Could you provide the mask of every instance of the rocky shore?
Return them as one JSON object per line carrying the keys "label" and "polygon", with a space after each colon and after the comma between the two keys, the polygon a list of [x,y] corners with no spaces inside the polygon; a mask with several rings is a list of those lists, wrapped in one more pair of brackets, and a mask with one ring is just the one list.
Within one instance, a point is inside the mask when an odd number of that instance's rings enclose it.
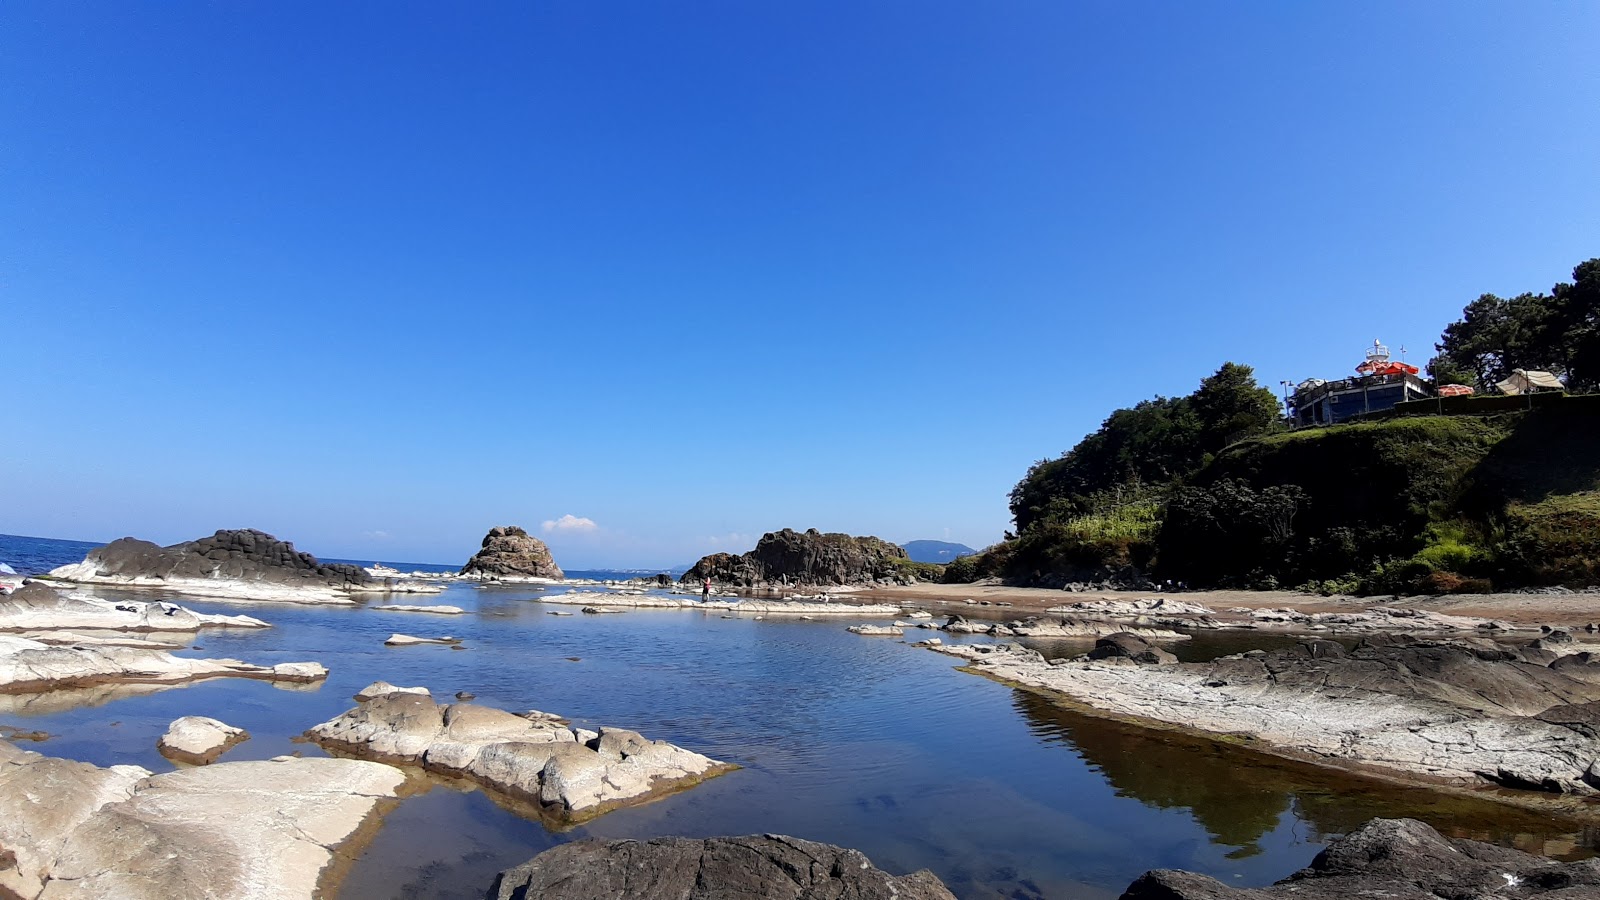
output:
{"label": "rocky shore", "polygon": [[536,806],[546,818],[561,824],[585,821],[610,810],[688,787],[735,767],[662,741],[651,741],[629,730],[605,727],[593,732],[569,727],[562,718],[539,712],[518,714],[468,703],[438,705],[428,693],[398,688],[384,694],[381,682],[366,689],[358,707],[307,732],[307,736],[330,751],[364,759],[415,766],[443,775],[462,777],[509,798]]}
{"label": "rocky shore", "polygon": [[233,900],[306,900],[322,894],[327,869],[335,854],[374,820],[382,802],[395,798],[406,777],[394,767],[360,761],[317,758],[222,763],[157,775],[137,766],[101,767],[24,751],[0,740],[0,894],[32,900],[222,898]]}
{"label": "rocky shore", "polygon": [[587,839],[564,844],[543,852],[525,864],[500,873],[488,894],[488,900],[787,900],[955,900],[952,894],[927,870],[896,878],[878,869],[861,852],[776,834],[702,839],[662,838],[648,841]]}
{"label": "rocky shore", "polygon": [[1140,877],[1122,894],[1120,900],[1347,900],[1351,898],[1387,898],[1391,900],[1486,900],[1539,897],[1555,900],[1588,900],[1600,896],[1600,860],[1561,863],[1521,851],[1477,841],[1447,839],[1427,825],[1414,819],[1375,819],[1323,849],[1306,868],[1267,888],[1239,889],[1200,874],[1175,870],[1153,870]]}
{"label": "rocky shore", "polygon": [[83,562],[57,567],[47,577],[63,582],[133,588],[156,588],[204,597],[303,603],[352,603],[352,594],[379,593],[437,593],[439,585],[403,578],[375,578],[359,565],[321,563],[311,554],[296,550],[291,543],[254,529],[219,530],[212,536],[166,547],[128,537],[90,551]]}
{"label": "rocky shore", "polygon": [[705,601],[687,597],[624,593],[611,593],[570,591],[562,594],[542,594],[536,598],[540,603],[551,604],[616,608],[701,610],[757,614],[818,615],[840,615],[892,617],[901,614],[902,608],[898,606],[810,600],[773,600],[718,597]]}
{"label": "rocky shore", "polygon": [[9,595],[0,596],[0,631],[52,631],[72,629],[141,632],[195,632],[205,627],[267,628],[269,623],[247,616],[201,614],[175,604],[160,602],[112,601],[62,591],[42,583],[34,582],[22,586]]}
{"label": "rocky shore", "polygon": [[1499,786],[1588,796],[1600,789],[1600,656],[1574,647],[1570,634],[1558,632],[1516,648],[1484,640],[1372,635],[1350,650],[1334,641],[1307,639],[1289,651],[1253,651],[1204,663],[1176,663],[1133,635],[1104,639],[1088,657],[1047,662],[1039,653],[1012,645],[946,645],[934,650],[970,660],[973,672],[1042,691],[1098,713],[1245,740],[1258,750],[1439,784]]}
{"label": "rocky shore", "polygon": [[173,684],[219,677],[234,677],[296,682],[314,682],[325,678],[328,669],[314,662],[276,664],[272,666],[258,666],[231,659],[199,659],[175,656],[163,650],[110,645],[56,646],[15,636],[0,635],[0,693],[37,692],[121,682],[134,683]]}

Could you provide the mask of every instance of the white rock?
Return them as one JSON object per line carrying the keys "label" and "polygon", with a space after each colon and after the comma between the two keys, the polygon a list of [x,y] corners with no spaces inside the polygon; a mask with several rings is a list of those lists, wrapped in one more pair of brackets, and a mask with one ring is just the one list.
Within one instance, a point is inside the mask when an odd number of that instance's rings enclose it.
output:
{"label": "white rock", "polygon": [[422,638],[403,634],[395,633],[383,642],[388,646],[405,646],[427,644],[454,644],[459,642],[452,637],[430,638]]}
{"label": "white rock", "polygon": [[393,693],[403,693],[428,695],[432,693],[425,687],[399,687],[382,680],[371,683],[353,696],[356,701],[364,701]]}
{"label": "white rock", "polygon": [[426,613],[444,615],[457,615],[464,614],[465,610],[461,607],[446,605],[420,605],[387,604],[370,606],[368,608],[377,611]]}
{"label": "white rock", "polygon": [[231,726],[213,718],[193,716],[185,716],[173,721],[166,732],[158,742],[158,750],[166,757],[180,761],[203,765],[213,761],[229,748],[248,739],[250,735],[243,729]]}
{"label": "white rock", "polygon": [[317,663],[286,663],[268,668],[230,659],[197,659],[177,657],[160,650],[111,646],[87,647],[50,646],[39,642],[0,634],[0,689],[17,692],[123,681],[170,684],[215,677],[246,677],[273,680],[308,681],[325,677],[328,671]]}
{"label": "white rock", "polygon": [[852,633],[865,636],[902,636],[904,632],[901,627],[863,624],[849,627],[847,630]]}

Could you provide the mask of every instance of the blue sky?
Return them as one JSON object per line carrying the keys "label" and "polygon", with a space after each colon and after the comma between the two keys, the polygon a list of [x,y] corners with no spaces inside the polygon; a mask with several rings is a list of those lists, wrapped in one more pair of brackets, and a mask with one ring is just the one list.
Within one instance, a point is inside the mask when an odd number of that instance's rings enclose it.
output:
{"label": "blue sky", "polygon": [[490,524],[518,523],[545,535],[566,567],[679,564],[785,526],[988,544],[1007,527],[1006,494],[1032,461],[1065,451],[1116,406],[1188,390],[1225,359],[1252,364],[1265,384],[1347,372],[1375,336],[1424,360],[1441,327],[1478,293],[1544,289],[1600,250],[1599,4],[1581,3],[720,2],[670,3],[67,3],[15,0],[0,6],[0,410],[0,532],[101,540],[131,534],[170,543],[226,527],[263,527],[325,557],[463,561]]}

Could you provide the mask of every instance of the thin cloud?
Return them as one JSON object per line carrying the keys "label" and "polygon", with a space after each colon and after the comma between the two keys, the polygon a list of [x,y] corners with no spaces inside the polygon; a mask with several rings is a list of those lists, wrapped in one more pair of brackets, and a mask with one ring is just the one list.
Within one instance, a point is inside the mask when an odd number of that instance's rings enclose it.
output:
{"label": "thin cloud", "polygon": [[567,514],[555,520],[545,520],[542,524],[542,528],[545,533],[562,532],[575,532],[586,533],[596,531],[599,527],[595,521],[586,517],[577,517]]}

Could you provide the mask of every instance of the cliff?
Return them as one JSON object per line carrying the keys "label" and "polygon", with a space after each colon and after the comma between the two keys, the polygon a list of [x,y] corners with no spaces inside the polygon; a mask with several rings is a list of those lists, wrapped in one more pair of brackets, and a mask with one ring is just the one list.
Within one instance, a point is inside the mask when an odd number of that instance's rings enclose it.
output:
{"label": "cliff", "polygon": [[739,556],[721,553],[704,557],[681,578],[684,583],[698,583],[708,576],[715,582],[745,587],[784,585],[834,586],[887,581],[913,581],[937,572],[937,567],[925,567],[911,562],[901,547],[875,537],[857,537],[840,533],[820,533],[814,528],[801,533],[788,528],[763,535],[754,550]]}

